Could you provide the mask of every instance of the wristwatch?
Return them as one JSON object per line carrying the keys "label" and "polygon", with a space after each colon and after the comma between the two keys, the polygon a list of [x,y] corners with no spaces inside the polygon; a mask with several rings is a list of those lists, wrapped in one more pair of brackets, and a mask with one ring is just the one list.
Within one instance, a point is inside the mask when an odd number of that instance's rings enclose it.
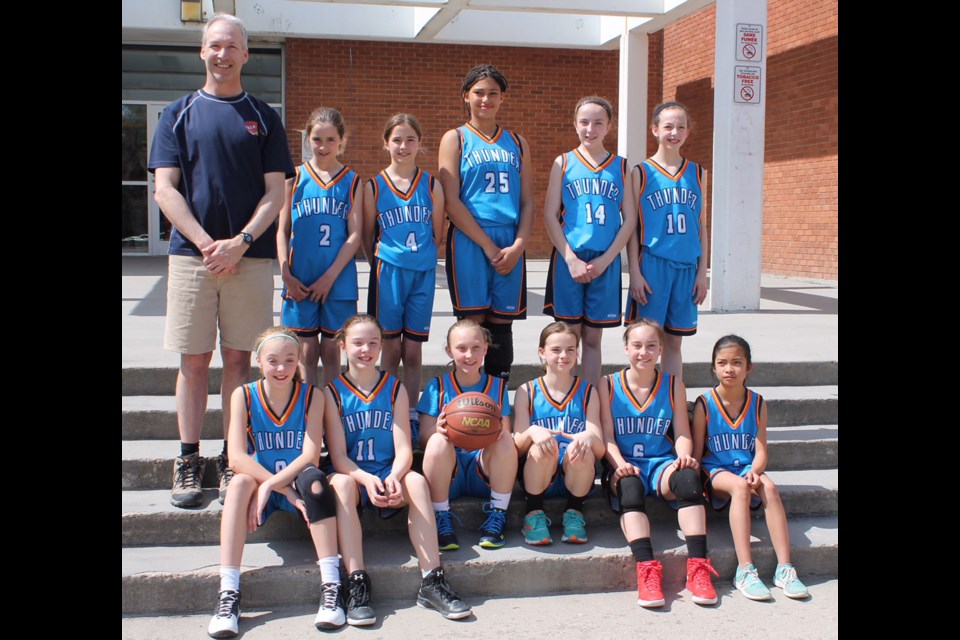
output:
{"label": "wristwatch", "polygon": [[254,239],[252,235],[246,232],[240,231],[239,235],[244,243],[245,243],[249,246],[252,246],[254,242]]}

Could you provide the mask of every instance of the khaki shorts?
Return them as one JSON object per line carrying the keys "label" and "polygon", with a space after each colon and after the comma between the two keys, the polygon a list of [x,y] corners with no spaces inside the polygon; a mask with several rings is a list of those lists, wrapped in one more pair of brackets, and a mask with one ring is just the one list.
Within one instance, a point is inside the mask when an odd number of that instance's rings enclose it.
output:
{"label": "khaki shorts", "polygon": [[273,259],[241,258],[237,274],[216,276],[207,270],[200,257],[169,255],[164,349],[184,354],[201,354],[215,351],[218,325],[221,347],[244,351],[253,351],[257,337],[262,331],[273,324],[272,302],[274,286],[273,275]]}

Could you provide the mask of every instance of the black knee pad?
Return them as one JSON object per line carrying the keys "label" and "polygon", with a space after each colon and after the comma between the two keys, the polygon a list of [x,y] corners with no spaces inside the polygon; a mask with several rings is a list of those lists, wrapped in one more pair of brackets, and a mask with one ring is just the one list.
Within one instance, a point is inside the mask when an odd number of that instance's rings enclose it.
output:
{"label": "black knee pad", "polygon": [[[334,496],[325,474],[313,465],[308,465],[297,477],[295,481],[295,487],[305,503],[309,523],[315,523],[336,515],[336,508]],[[319,492],[312,492],[312,485],[316,482],[320,482],[321,488]]]}
{"label": "black knee pad", "polygon": [[645,513],[645,488],[642,480],[636,476],[625,476],[620,479],[617,485],[617,493],[620,503],[620,515],[630,512],[636,512]]}
{"label": "black knee pad", "polygon": [[501,324],[484,321],[483,326],[490,331],[492,342],[489,346],[484,364],[485,372],[489,375],[500,377],[507,381],[509,377],[513,361],[513,339],[512,324]]}
{"label": "black knee pad", "polygon": [[700,477],[698,472],[691,468],[684,468],[675,472],[670,478],[668,484],[670,489],[676,497],[680,509],[681,508],[704,505],[703,491],[700,481]]}

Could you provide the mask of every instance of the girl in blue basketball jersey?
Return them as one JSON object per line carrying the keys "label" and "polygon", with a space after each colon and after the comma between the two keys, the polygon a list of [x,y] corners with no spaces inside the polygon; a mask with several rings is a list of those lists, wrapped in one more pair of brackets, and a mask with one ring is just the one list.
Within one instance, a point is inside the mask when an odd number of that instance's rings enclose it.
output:
{"label": "girl in blue basketball jersey", "polygon": [[319,108],[310,115],[304,130],[312,152],[310,160],[299,167],[295,177],[287,182],[287,197],[279,218],[277,245],[283,283],[281,322],[295,331],[303,341],[301,366],[306,383],[316,385],[318,359],[323,365],[324,383],[330,383],[340,372],[339,352],[333,337],[345,319],[356,312],[358,289],[355,256],[360,245],[362,194],[359,175],[338,160],[347,140],[343,116],[334,108]]}
{"label": "girl in blue basketball jersey", "polygon": [[588,541],[583,512],[584,502],[594,483],[596,461],[603,457],[605,448],[600,423],[599,398],[594,386],[572,374],[578,358],[579,336],[573,327],[563,322],[554,322],[541,331],[538,354],[544,366],[544,375],[519,386],[515,401],[515,441],[518,451],[525,459],[522,470],[522,481],[528,508],[522,528],[526,544],[543,545],[552,543],[549,531],[550,522],[543,510],[544,497],[567,496],[567,502],[562,520],[563,526],[562,542],[583,543]]}
{"label": "girl in blue basketball jersey", "polygon": [[655,108],[650,130],[658,143],[658,150],[652,157],[633,168],[631,180],[639,215],[636,235],[631,236],[627,248],[630,277],[630,295],[627,303],[626,322],[647,318],[657,321],[665,330],[662,367],[665,372],[682,376],[681,337],[697,333],[697,307],[706,297],[708,268],[705,197],[707,190],[706,171],[700,166],[683,158],[680,153],[690,131],[689,113],[685,106],[677,102],[665,102]]}
{"label": "girl in blue basketball jersey", "polygon": [[493,65],[480,65],[468,71],[461,88],[461,97],[469,113],[469,121],[461,127],[447,131],[440,142],[438,176],[443,186],[447,214],[452,223],[447,236],[446,269],[453,309],[457,317],[475,320],[491,331],[492,339],[484,366],[488,374],[508,378],[513,360],[512,321],[526,318],[526,286],[524,249],[532,229],[534,211],[532,164],[530,146],[524,138],[499,126],[497,117],[508,87],[506,77]]}
{"label": "girl in blue basketball jersey", "polygon": [[583,339],[583,377],[595,386],[599,382],[601,367],[600,349],[603,327],[620,326],[621,275],[620,252],[634,233],[637,216],[626,160],[607,151],[603,141],[612,124],[613,111],[608,101],[595,95],[580,99],[575,109],[575,127],[580,143],[577,149],[557,157],[552,168],[544,208],[544,225],[554,245],[545,296],[544,312],[575,327]]}
{"label": "girl in blue basketball jersey", "polygon": [[317,469],[323,436],[324,397],[313,387],[300,381],[298,367],[302,346],[295,333],[283,327],[274,327],[263,332],[257,342],[256,357],[263,377],[258,381],[239,387],[231,397],[232,410],[228,441],[230,462],[235,474],[227,494],[221,518],[220,577],[219,603],[208,628],[209,636],[220,638],[237,636],[240,611],[240,569],[246,534],[255,530],[277,509],[295,513],[307,522],[319,562],[322,585],[321,605],[314,624],[321,629],[332,629],[344,625],[344,612],[340,604],[340,583],[335,506],[324,474]]}
{"label": "girl in blue basketball jersey", "polygon": [[760,578],[752,560],[750,548],[751,507],[756,499],[763,504],[767,526],[778,561],[773,583],[791,598],[805,598],[809,594],[790,561],[790,542],[785,511],[775,483],[764,473],[768,463],[766,430],[767,420],[767,406],[760,395],[746,387],[746,379],[753,367],[750,346],[742,337],[728,334],[716,342],[712,354],[712,369],[720,383],[709,392],[699,397],[695,403],[693,433],[694,450],[707,477],[707,489],[715,507],[731,506],[729,517],[738,563],[734,584],[741,593],[751,600],[768,600],[772,595]]}
{"label": "girl in blue basketball jersey", "polygon": [[[421,421],[421,441],[424,446],[423,471],[429,483],[441,550],[448,551],[459,549],[459,542],[454,531],[449,502],[463,496],[490,498],[483,508],[487,516],[480,528],[479,547],[487,549],[497,549],[505,545],[506,516],[517,473],[517,452],[511,435],[510,420],[511,413],[506,381],[502,377],[489,375],[482,369],[490,344],[490,334],[485,328],[468,319],[462,319],[451,326],[447,333],[446,353],[453,359],[452,371],[428,381],[417,407]],[[443,408],[458,395],[469,391],[484,392],[499,405],[502,417],[500,437],[482,449],[467,451],[459,449],[447,437]]]}
{"label": "girl in blue basketball jersey", "polygon": [[398,509],[407,506],[409,535],[417,554],[422,580],[417,602],[420,607],[437,609],[447,619],[459,619],[470,615],[471,610],[447,584],[440,561],[435,526],[427,483],[421,475],[411,470],[412,450],[409,430],[407,397],[402,384],[391,374],[379,371],[376,366],[383,341],[383,331],[375,318],[362,314],[348,318],[338,336],[339,347],[346,353],[347,370],[325,388],[327,445],[335,472],[329,480],[336,498],[337,523],[343,561],[349,575],[346,602],[346,621],[355,627],[376,623],[376,617],[370,605],[371,581],[364,568],[361,525],[357,507],[361,504],[377,508],[382,518],[394,515]]}
{"label": "girl in blue basketball jersey", "polygon": [[716,604],[717,598],[710,575],[718,575],[707,558],[706,517],[697,461],[694,457],[686,406],[686,390],[680,378],[655,368],[663,349],[663,331],[657,323],[647,319],[641,319],[629,325],[624,334],[625,351],[629,362],[629,368],[605,377],[600,386],[602,423],[606,445],[606,461],[611,468],[605,474],[605,482],[612,505],[619,514],[621,527],[637,563],[638,604],[643,607],[660,607],[665,603],[662,587],[662,564],[654,559],[646,507],[646,496],[656,496],[677,507],[679,524],[685,538],[688,552],[686,588],[691,592],[693,602],[703,605]]}
{"label": "girl in blue basketball jersey", "polygon": [[397,377],[401,360],[404,366],[404,380],[408,395],[409,418],[414,442],[418,441],[419,423],[414,409],[422,382],[422,344],[428,339],[434,299],[437,250],[443,223],[444,198],[441,186],[432,176],[416,166],[422,131],[416,119],[406,114],[397,114],[387,121],[384,131],[384,148],[390,153],[390,165],[367,183],[364,190],[363,246],[371,265],[368,312],[379,320],[384,329],[382,368]]}

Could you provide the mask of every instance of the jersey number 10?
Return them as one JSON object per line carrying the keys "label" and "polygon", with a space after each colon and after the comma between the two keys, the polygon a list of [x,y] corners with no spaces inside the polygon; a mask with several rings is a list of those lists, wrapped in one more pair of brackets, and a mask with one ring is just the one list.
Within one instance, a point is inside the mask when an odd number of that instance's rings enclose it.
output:
{"label": "jersey number 10", "polygon": [[667,222],[667,234],[670,235],[677,233],[678,234],[685,234],[687,231],[686,217],[684,213],[678,213],[676,214],[668,213],[666,218]]}

